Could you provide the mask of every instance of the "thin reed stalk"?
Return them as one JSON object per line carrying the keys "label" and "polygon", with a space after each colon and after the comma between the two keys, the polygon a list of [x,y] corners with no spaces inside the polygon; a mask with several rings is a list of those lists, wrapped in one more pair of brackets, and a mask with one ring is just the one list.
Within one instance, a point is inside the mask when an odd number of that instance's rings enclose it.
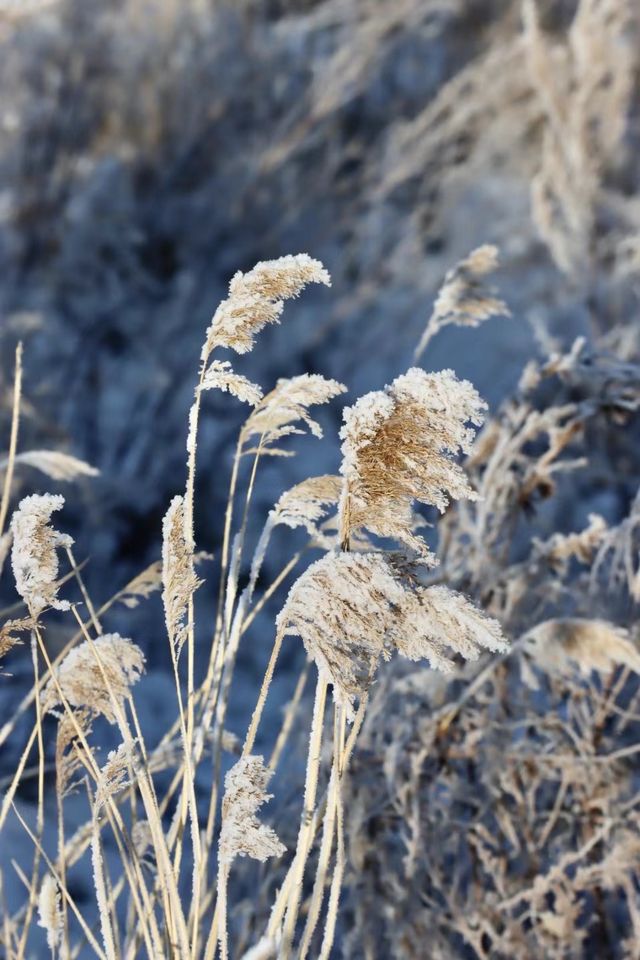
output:
{"label": "thin reed stalk", "polygon": [[321,749],[328,682],[319,674],[317,681],[308,751],[303,808],[295,855],[291,870],[290,886],[285,896],[281,895],[286,888],[286,883],[282,888],[276,899],[271,915],[268,928],[268,935],[274,937],[278,934],[283,920],[281,955],[283,960],[287,960],[291,951],[301,896],[305,868],[311,842],[311,827],[315,806],[321,757]]}
{"label": "thin reed stalk", "polygon": [[4,479],[2,497],[0,501],[0,536],[3,534],[9,507],[17,447],[19,427],[20,409],[22,382],[22,360],[23,346],[21,341],[17,346],[15,356],[15,368],[11,424],[8,456]]}

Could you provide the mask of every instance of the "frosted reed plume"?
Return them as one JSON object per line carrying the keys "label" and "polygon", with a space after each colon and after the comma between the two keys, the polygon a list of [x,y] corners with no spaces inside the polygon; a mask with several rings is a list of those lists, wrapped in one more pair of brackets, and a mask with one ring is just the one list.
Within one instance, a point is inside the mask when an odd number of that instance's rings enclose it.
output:
{"label": "frosted reed plume", "polygon": [[319,523],[325,519],[330,508],[336,506],[339,502],[342,484],[341,478],[332,474],[308,478],[283,493],[270,513],[274,524],[282,524],[294,529],[302,525],[312,537],[320,537]]}
{"label": "frosted reed plume", "polygon": [[262,397],[262,389],[243,376],[234,372],[229,361],[212,360],[200,385],[200,390],[217,389],[230,393],[238,399],[252,406],[258,404]]}
{"label": "frosted reed plume", "polygon": [[325,404],[347,390],[341,383],[317,374],[303,374],[291,378],[279,380],[274,389],[261,399],[248,419],[242,430],[242,439],[244,443],[253,438],[259,438],[261,453],[270,455],[291,456],[291,453],[273,445],[288,436],[304,433],[305,427],[316,439],[323,436],[321,425],[309,414],[309,407]]}
{"label": "frosted reed plume", "polygon": [[70,609],[68,601],[57,599],[58,587],[56,582],[59,570],[58,549],[72,547],[72,538],[55,530],[50,524],[51,515],[64,507],[64,498],[59,495],[38,495],[34,494],[23,499],[14,513],[11,524],[13,536],[12,557],[12,567],[18,592],[27,604],[32,614],[37,617],[48,606],[62,611]]}
{"label": "frosted reed plume", "polygon": [[284,492],[269,513],[253,555],[250,582],[253,588],[256,583],[274,528],[281,525],[294,529],[304,527],[314,543],[329,549],[333,538],[320,529],[332,508],[337,506],[341,496],[342,480],[339,476],[324,475],[305,480]]}
{"label": "frosted reed plume", "polygon": [[29,617],[15,620],[7,620],[0,628],[0,659],[6,655],[12,648],[20,642],[19,634],[33,626],[33,622]]}
{"label": "frosted reed plume", "polygon": [[486,406],[470,382],[458,380],[451,370],[429,374],[417,368],[412,368],[382,391],[370,392],[344,411],[344,425],[341,431],[343,459],[341,471],[345,481],[341,510],[346,538],[363,527],[379,536],[396,539],[423,556],[426,561],[433,562],[423,539],[415,535],[412,506],[414,500],[435,506],[443,513],[450,499],[474,499],[476,495],[463,470],[452,458],[458,451],[469,452],[475,429],[466,424],[481,425]]}
{"label": "frosted reed plume", "polygon": [[[470,383],[458,380],[449,369],[433,375],[413,367],[384,390],[370,393],[344,412],[341,474],[344,478],[338,520],[341,552],[331,552],[308,568],[295,583],[277,620],[276,651],[285,635],[299,635],[318,672],[306,772],[304,802],[294,862],[273,908],[268,933],[277,932],[282,917],[282,958],[292,955],[315,809],[327,685],[332,683],[334,702],[334,746],[319,865],[300,955],[305,956],[320,915],[334,834],[337,846],[320,956],[329,957],[333,942],[345,864],[343,785],[346,766],[346,720],[353,721],[355,739],[380,660],[388,660],[395,649],[410,660],[428,659],[433,667],[448,672],[454,668],[449,649],[467,659],[476,659],[483,649],[507,651],[508,647],[498,622],[482,614],[464,597],[442,586],[423,587],[416,570],[436,564],[424,541],[415,534],[414,500],[430,504],[444,512],[450,498],[476,498],[464,471],[452,458],[460,451],[469,452],[475,426],[480,425],[485,405]],[[417,560],[386,552],[352,552],[353,542],[363,529],[408,547]],[[360,702],[359,721],[356,725],[356,701]]]}
{"label": "frosted reed plume", "polygon": [[486,284],[486,277],[498,267],[498,248],[492,245],[484,245],[474,250],[447,273],[443,284],[439,292],[429,321],[414,354],[414,362],[421,357],[431,339],[444,327],[451,324],[459,326],[476,327],[492,316],[511,316],[510,310],[504,301],[496,296],[494,290]]}
{"label": "frosted reed plume", "polygon": [[283,256],[276,260],[260,262],[248,273],[236,272],[229,285],[229,296],[218,307],[211,322],[202,351],[202,359],[205,363],[214,347],[228,347],[239,353],[245,353],[251,350],[255,343],[255,336],[268,324],[279,322],[285,300],[298,296],[309,283],[319,283],[330,286],[330,277],[320,262],[304,254]]}
{"label": "frosted reed plume", "polygon": [[177,495],[172,501],[163,520],[162,594],[168,635],[178,657],[185,642],[188,628],[187,617],[189,600],[201,582],[195,573],[193,548],[190,533],[185,527],[184,498]]}
{"label": "frosted reed plume", "polygon": [[61,694],[71,707],[85,708],[96,714],[102,714],[112,723],[117,722],[116,709],[122,708],[131,688],[139,679],[144,667],[144,657],[140,649],[130,640],[115,633],[102,635],[93,640],[87,640],[69,652],[55,671],[55,680],[51,679],[45,688],[43,702],[45,709],[52,709],[59,704]]}
{"label": "frosted reed plume", "polygon": [[229,864],[238,856],[247,856],[263,862],[270,857],[283,855],[285,848],[271,828],[261,823],[257,817],[258,810],[273,797],[265,791],[272,774],[265,766],[263,756],[248,755],[238,760],[225,777],[225,791],[223,800],[222,825],[219,842],[219,855],[222,863]]}
{"label": "frosted reed plume", "polygon": [[136,748],[135,741],[122,742],[117,749],[110,751],[104,764],[100,770],[96,786],[95,803],[97,813],[111,799],[131,784],[130,775],[134,771],[136,760]]}
{"label": "frosted reed plume", "polygon": [[229,953],[227,927],[227,886],[230,867],[236,856],[247,857],[263,862],[273,856],[281,856],[286,849],[272,829],[259,821],[257,811],[272,797],[265,791],[272,773],[265,767],[263,757],[249,754],[240,758],[225,777],[225,791],[222,804],[222,820],[218,848],[218,878],[217,903],[222,916],[219,922],[219,936],[222,959],[227,960]]}
{"label": "frosted reed plume", "polygon": [[[83,477],[93,477],[98,475],[99,471],[81,459],[59,451],[47,450],[31,450],[15,455],[14,464],[24,464],[35,468],[52,479],[58,481],[71,481]],[[5,469],[8,463],[8,458],[0,458],[0,471]]]}
{"label": "frosted reed plume", "polygon": [[38,898],[38,925],[45,929],[48,946],[54,956],[62,938],[63,926],[60,891],[57,882],[51,874],[47,873],[43,880]]}
{"label": "frosted reed plume", "polygon": [[346,708],[350,719],[354,717],[354,701],[363,697],[374,680],[380,661],[390,659],[394,650],[411,660],[427,659],[433,668],[450,673],[454,664],[451,654],[458,653],[466,659],[476,659],[483,650],[505,651],[508,647],[497,621],[486,616],[461,595],[440,586],[422,587],[405,564],[397,565],[392,557],[379,553],[340,553],[329,554],[312,564],[293,586],[277,621],[278,631],[301,637],[308,653],[326,679],[333,684],[335,701]]}
{"label": "frosted reed plume", "polygon": [[525,635],[526,650],[546,671],[559,673],[575,668],[587,676],[593,671],[609,672],[617,665],[622,665],[640,674],[640,653],[631,638],[628,630],[606,621],[574,617],[552,619],[538,624]]}
{"label": "frosted reed plume", "polygon": [[85,708],[77,708],[70,713],[64,712],[59,713],[56,737],[56,788],[59,798],[63,799],[77,789],[78,783],[75,778],[78,773],[84,770],[81,739],[86,740],[90,734],[94,717],[91,711]]}

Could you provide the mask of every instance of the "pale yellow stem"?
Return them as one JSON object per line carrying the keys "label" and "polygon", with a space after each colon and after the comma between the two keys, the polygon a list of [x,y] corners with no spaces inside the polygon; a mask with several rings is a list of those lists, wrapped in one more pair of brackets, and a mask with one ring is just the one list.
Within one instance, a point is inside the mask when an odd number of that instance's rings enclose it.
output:
{"label": "pale yellow stem", "polygon": [[0,503],[0,536],[3,533],[9,506],[17,446],[22,379],[22,341],[16,347],[14,384],[10,438],[8,456],[3,488],[2,499]]}

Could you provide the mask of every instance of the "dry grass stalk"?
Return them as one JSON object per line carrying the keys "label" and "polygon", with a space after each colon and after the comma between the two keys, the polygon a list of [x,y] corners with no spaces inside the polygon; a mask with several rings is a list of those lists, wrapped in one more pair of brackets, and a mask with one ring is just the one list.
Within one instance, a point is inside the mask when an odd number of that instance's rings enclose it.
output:
{"label": "dry grass stalk", "polygon": [[278,952],[278,944],[273,938],[267,937],[263,937],[260,941],[243,954],[241,960],[275,960]]}
{"label": "dry grass stalk", "polygon": [[[233,608],[237,594],[237,574],[242,553],[248,513],[260,452],[279,452],[272,445],[274,440],[298,430],[293,424],[303,422],[315,435],[321,435],[320,427],[308,414],[308,406],[325,402],[342,389],[340,385],[319,376],[303,376],[278,383],[274,391],[259,402],[240,435],[233,466],[223,534],[218,612],[207,674],[203,685],[202,698],[205,704],[202,722],[205,727],[210,723],[215,708],[218,730],[222,733],[230,684],[241,630],[246,593],[234,617]],[[229,296],[217,309],[208,331],[201,355],[200,387],[205,383],[210,355],[216,347],[228,347],[242,354],[253,348],[256,334],[266,325],[279,320],[285,299],[298,296],[311,281],[330,285],[329,275],[320,262],[303,254],[257,264],[248,274],[236,273],[229,286]],[[246,440],[257,435],[259,440],[246,498],[241,530],[235,538],[235,561],[228,567],[232,522],[240,458]],[[188,473],[185,501],[185,525],[189,530],[192,543],[196,448],[201,389],[198,389],[190,413],[187,445]],[[186,755],[191,756],[194,732],[194,624],[192,598],[188,605],[187,717],[182,719]],[[183,788],[180,821],[184,822],[189,791],[193,847],[199,850],[197,817],[192,775],[188,768]],[[212,792],[206,834],[207,848],[211,845],[216,814],[217,784]],[[194,875],[194,888],[198,885],[207,862],[198,855]],[[199,736],[196,748],[196,764],[200,760],[202,740]],[[215,762],[216,780],[220,762],[220,748],[218,744]],[[198,914],[199,888],[194,891],[195,910]],[[244,395],[253,385],[242,384],[240,388]],[[179,845],[176,860],[180,863],[181,849]],[[231,371],[226,367],[223,372],[229,377]],[[179,683],[176,670],[176,682],[180,699]]]}
{"label": "dry grass stalk", "polygon": [[143,819],[136,821],[131,830],[131,838],[135,852],[137,857],[141,860],[152,846],[153,842],[152,830],[148,821]]}
{"label": "dry grass stalk", "polygon": [[11,548],[12,540],[12,535],[10,530],[0,535],[0,578],[2,575],[3,567]]}
{"label": "dry grass stalk", "polygon": [[22,394],[22,356],[23,348],[21,342],[16,346],[15,359],[15,370],[12,403],[11,427],[7,461],[2,490],[2,496],[0,500],[0,535],[4,534],[5,524],[8,513],[18,440]]}

